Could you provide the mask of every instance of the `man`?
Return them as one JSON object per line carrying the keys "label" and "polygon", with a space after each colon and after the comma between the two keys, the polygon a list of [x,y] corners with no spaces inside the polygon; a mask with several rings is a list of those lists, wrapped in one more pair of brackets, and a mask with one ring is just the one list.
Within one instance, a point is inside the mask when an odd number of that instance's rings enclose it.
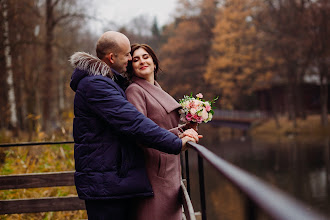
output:
{"label": "man", "polygon": [[136,141],[152,146],[161,151],[172,154],[179,154],[185,146],[187,141],[195,141],[195,139],[186,136],[181,139],[166,130],[161,128],[142,114],[131,104],[127,100],[122,87],[125,87],[126,79],[120,74],[126,71],[127,63],[132,59],[130,53],[130,42],[126,36],[118,32],[109,31],[103,34],[98,41],[96,50],[98,58],[82,52],[75,53],[70,60],[75,69],[71,79],[70,87],[75,91],[74,110],[75,116],[73,126],[73,133],[75,144],[75,183],[79,198],[85,200],[87,212],[89,219],[132,219],[134,215],[134,198],[153,195],[152,189],[147,177],[144,165],[142,150],[136,145]]}

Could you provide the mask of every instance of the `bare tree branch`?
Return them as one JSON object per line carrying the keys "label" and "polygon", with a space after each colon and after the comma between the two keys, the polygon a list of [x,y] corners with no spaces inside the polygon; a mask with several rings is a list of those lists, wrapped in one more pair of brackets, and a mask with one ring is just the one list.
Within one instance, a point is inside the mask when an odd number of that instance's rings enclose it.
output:
{"label": "bare tree branch", "polygon": [[71,18],[83,18],[83,19],[87,17],[87,16],[83,14],[71,13],[66,13],[68,14],[64,14],[53,20],[55,21],[52,22],[52,26],[54,27],[59,23],[66,19]]}

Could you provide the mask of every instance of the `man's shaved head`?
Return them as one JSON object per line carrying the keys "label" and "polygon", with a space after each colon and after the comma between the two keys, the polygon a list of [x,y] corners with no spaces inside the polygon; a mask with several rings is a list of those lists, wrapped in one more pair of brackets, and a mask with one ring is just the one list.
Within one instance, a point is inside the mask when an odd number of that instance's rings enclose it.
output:
{"label": "man's shaved head", "polygon": [[130,53],[131,49],[130,46],[130,42],[128,38],[123,34],[119,32],[113,31],[109,31],[102,34],[97,43],[96,49],[97,57],[102,60],[113,69],[117,71],[118,73],[122,73],[126,72],[126,68],[128,64],[128,60],[129,61],[132,59]]}
{"label": "man's shaved head", "polygon": [[104,58],[106,54],[111,53],[118,53],[121,49],[120,47],[122,43],[124,43],[129,42],[128,38],[123,34],[115,31],[108,31],[103,34],[102,34],[97,43],[96,49],[97,57],[102,60]]}

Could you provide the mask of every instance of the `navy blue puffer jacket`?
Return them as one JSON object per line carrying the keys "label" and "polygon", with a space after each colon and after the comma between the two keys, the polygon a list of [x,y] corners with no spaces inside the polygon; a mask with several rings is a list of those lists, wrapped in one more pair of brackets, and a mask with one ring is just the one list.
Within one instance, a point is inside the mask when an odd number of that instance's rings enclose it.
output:
{"label": "navy blue puffer jacket", "polygon": [[136,145],[136,141],[156,148],[161,151],[172,154],[180,154],[182,143],[178,137],[157,125],[138,111],[132,104],[127,101],[124,92],[113,79],[122,77],[115,73],[102,61],[86,53],[78,52],[71,57],[71,63],[76,68],[72,76],[70,86],[75,91],[73,133],[75,145],[74,149],[75,167],[75,183],[79,198],[86,200],[99,199],[109,199],[128,198],[140,196],[149,196],[153,194],[152,189],[146,174],[142,150]]}

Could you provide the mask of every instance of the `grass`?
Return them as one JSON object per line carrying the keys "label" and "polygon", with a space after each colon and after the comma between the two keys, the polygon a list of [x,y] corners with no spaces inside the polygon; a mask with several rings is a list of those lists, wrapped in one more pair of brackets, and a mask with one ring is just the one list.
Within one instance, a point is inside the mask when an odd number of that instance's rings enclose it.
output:
{"label": "grass", "polygon": [[249,134],[255,139],[261,139],[264,141],[272,142],[277,140],[281,137],[281,140],[288,141],[296,140],[307,142],[317,142],[326,138],[330,138],[330,115],[328,116],[329,124],[327,127],[323,127],[321,124],[319,115],[309,115],[305,120],[301,119],[297,119],[297,126],[298,127],[294,128],[293,122],[288,120],[287,116],[280,116],[278,120],[279,122],[279,127],[277,127],[274,119],[270,119],[266,121],[260,122],[254,125]]}

